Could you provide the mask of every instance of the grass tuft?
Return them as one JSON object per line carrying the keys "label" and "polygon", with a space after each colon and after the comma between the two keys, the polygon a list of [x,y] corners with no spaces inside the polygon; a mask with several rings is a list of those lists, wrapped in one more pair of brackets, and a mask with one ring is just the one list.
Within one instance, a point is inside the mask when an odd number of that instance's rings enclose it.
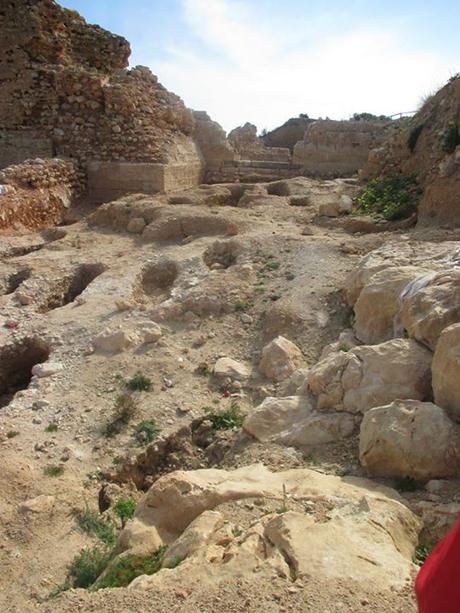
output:
{"label": "grass tuft", "polygon": [[241,413],[241,410],[236,402],[233,401],[228,409],[217,412],[210,411],[207,407],[208,416],[212,423],[213,430],[236,430],[242,427],[244,421],[244,417]]}
{"label": "grass tuft", "polygon": [[44,466],[43,472],[45,476],[53,477],[57,477],[62,475],[64,472],[64,468],[63,466],[55,465],[49,465],[45,467]]}
{"label": "grass tuft", "polygon": [[99,516],[96,512],[95,512],[88,509],[77,517],[77,521],[78,525],[83,532],[93,535],[100,539],[107,546],[112,547],[115,543],[116,538],[113,525]]}
{"label": "grass tuft", "polygon": [[142,434],[146,441],[150,443],[157,437],[160,431],[154,420],[144,420],[137,425],[135,429],[136,434],[140,435]]}
{"label": "grass tuft", "polygon": [[147,392],[151,391],[153,386],[151,379],[140,372],[137,372],[131,379],[126,382],[127,388],[131,391],[142,391]]}
{"label": "grass tuft", "polygon": [[92,589],[97,590],[105,588],[118,588],[127,586],[137,577],[143,575],[153,575],[161,569],[162,561],[167,547],[160,547],[155,553],[149,556],[127,555],[120,557],[94,585]]}

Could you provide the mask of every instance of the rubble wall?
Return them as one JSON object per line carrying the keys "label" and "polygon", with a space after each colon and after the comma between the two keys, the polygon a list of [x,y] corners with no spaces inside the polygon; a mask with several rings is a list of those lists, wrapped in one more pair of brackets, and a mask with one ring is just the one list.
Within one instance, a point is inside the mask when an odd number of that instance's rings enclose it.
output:
{"label": "rubble wall", "polygon": [[370,150],[382,143],[385,137],[388,124],[384,122],[347,121],[320,120],[308,126],[305,132],[303,140],[297,143],[294,148],[293,163],[302,167],[306,174],[313,176],[328,177],[337,177],[355,174],[365,164]]}

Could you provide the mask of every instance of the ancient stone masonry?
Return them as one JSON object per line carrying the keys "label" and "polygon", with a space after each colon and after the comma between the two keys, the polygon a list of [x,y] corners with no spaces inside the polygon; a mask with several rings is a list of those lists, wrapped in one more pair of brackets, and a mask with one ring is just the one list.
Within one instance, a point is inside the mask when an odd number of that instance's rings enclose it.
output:
{"label": "ancient stone masonry", "polygon": [[266,147],[262,139],[257,136],[257,127],[247,122],[246,124],[231,131],[228,136],[229,141],[238,153],[241,159],[246,160],[250,160],[288,162],[292,161],[290,152],[287,148],[273,147]]}
{"label": "ancient stone masonry", "polygon": [[311,119],[304,115],[300,115],[299,117],[291,118],[281,126],[269,132],[261,137],[266,147],[277,147],[288,148],[292,153],[296,143],[303,139],[306,128],[316,120]]}
{"label": "ancient stone masonry", "polygon": [[60,222],[65,211],[70,205],[73,198],[81,192],[83,181],[82,173],[77,171],[72,162],[55,159],[48,160],[36,159],[21,164],[10,166],[0,172],[0,229],[6,229],[12,227],[20,228],[41,229]]}
{"label": "ancient stone masonry", "polygon": [[306,130],[303,139],[294,146],[293,162],[303,168],[305,174],[311,176],[334,177],[351,175],[355,173],[364,165],[371,149],[382,143],[389,125],[385,122],[349,121],[319,120],[309,125]]}
{"label": "ancient stone masonry", "polygon": [[0,159],[3,167],[29,157],[50,153],[55,156],[73,158],[83,169],[89,160],[193,165],[195,169],[191,174],[195,184],[200,175],[201,157],[191,137],[194,125],[193,116],[180,99],[160,85],[149,69],[142,67],[127,70],[130,48],[127,41],[96,26],[89,26],[77,13],[63,9],[52,0],[11,0],[1,5],[2,20],[0,42],[0,81],[2,92],[0,103],[0,139],[7,144]]}
{"label": "ancient stone masonry", "polygon": [[428,99],[416,115],[400,124],[400,129],[384,142],[382,146],[372,151],[362,174],[363,179],[380,175],[403,174],[407,175],[415,173],[424,190],[419,207],[419,220],[423,223],[433,222],[459,224],[460,219],[460,80],[458,75],[450,79],[449,83]]}

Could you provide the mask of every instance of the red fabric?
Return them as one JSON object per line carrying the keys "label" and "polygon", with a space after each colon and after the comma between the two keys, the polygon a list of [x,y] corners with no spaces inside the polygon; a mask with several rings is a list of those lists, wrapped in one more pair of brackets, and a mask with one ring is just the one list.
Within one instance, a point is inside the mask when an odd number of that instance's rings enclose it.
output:
{"label": "red fabric", "polygon": [[418,573],[415,586],[419,609],[419,613],[460,613],[460,520],[441,542],[436,546],[428,557]]}

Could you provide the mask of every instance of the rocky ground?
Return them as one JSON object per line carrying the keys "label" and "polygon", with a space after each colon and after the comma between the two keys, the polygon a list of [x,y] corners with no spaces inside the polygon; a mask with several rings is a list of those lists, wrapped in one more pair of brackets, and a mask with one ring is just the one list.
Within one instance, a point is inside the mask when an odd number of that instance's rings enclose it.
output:
{"label": "rocky ground", "polygon": [[[348,209],[356,188],[353,180],[320,181],[294,179],[270,184],[206,186],[171,196],[130,196],[92,211],[72,211],[69,223],[38,234],[3,235],[1,243],[0,312],[0,445],[2,462],[0,511],[2,518],[0,604],[2,611],[217,611],[415,611],[412,583],[417,567],[411,562],[416,543],[438,539],[459,513],[457,424],[451,420],[456,394],[438,373],[447,366],[443,357],[431,387],[431,365],[438,338],[460,321],[457,262],[460,237],[455,231],[380,227],[344,224],[334,216]],[[124,495],[140,502],[135,519],[122,531],[115,553],[150,554],[163,544],[178,550],[179,566],[134,581],[130,588],[98,591],[70,590],[53,599],[48,595],[65,581],[68,565],[83,547],[94,546],[96,539],[80,530],[75,517],[87,509],[98,510],[102,485],[112,500]],[[246,418],[242,429],[216,431],[210,418],[234,404]],[[139,372],[151,380],[151,390],[128,393],[126,382]],[[153,443],[135,428],[147,420],[155,422],[160,434]],[[131,407],[125,420],[117,420],[122,394]],[[316,223],[319,212],[329,215],[329,223]],[[404,445],[393,431],[418,445]],[[429,279],[408,288],[408,284],[428,274]],[[406,477],[419,488],[403,487]],[[121,528],[109,509],[104,512]],[[380,446],[381,432],[390,433]]]}

